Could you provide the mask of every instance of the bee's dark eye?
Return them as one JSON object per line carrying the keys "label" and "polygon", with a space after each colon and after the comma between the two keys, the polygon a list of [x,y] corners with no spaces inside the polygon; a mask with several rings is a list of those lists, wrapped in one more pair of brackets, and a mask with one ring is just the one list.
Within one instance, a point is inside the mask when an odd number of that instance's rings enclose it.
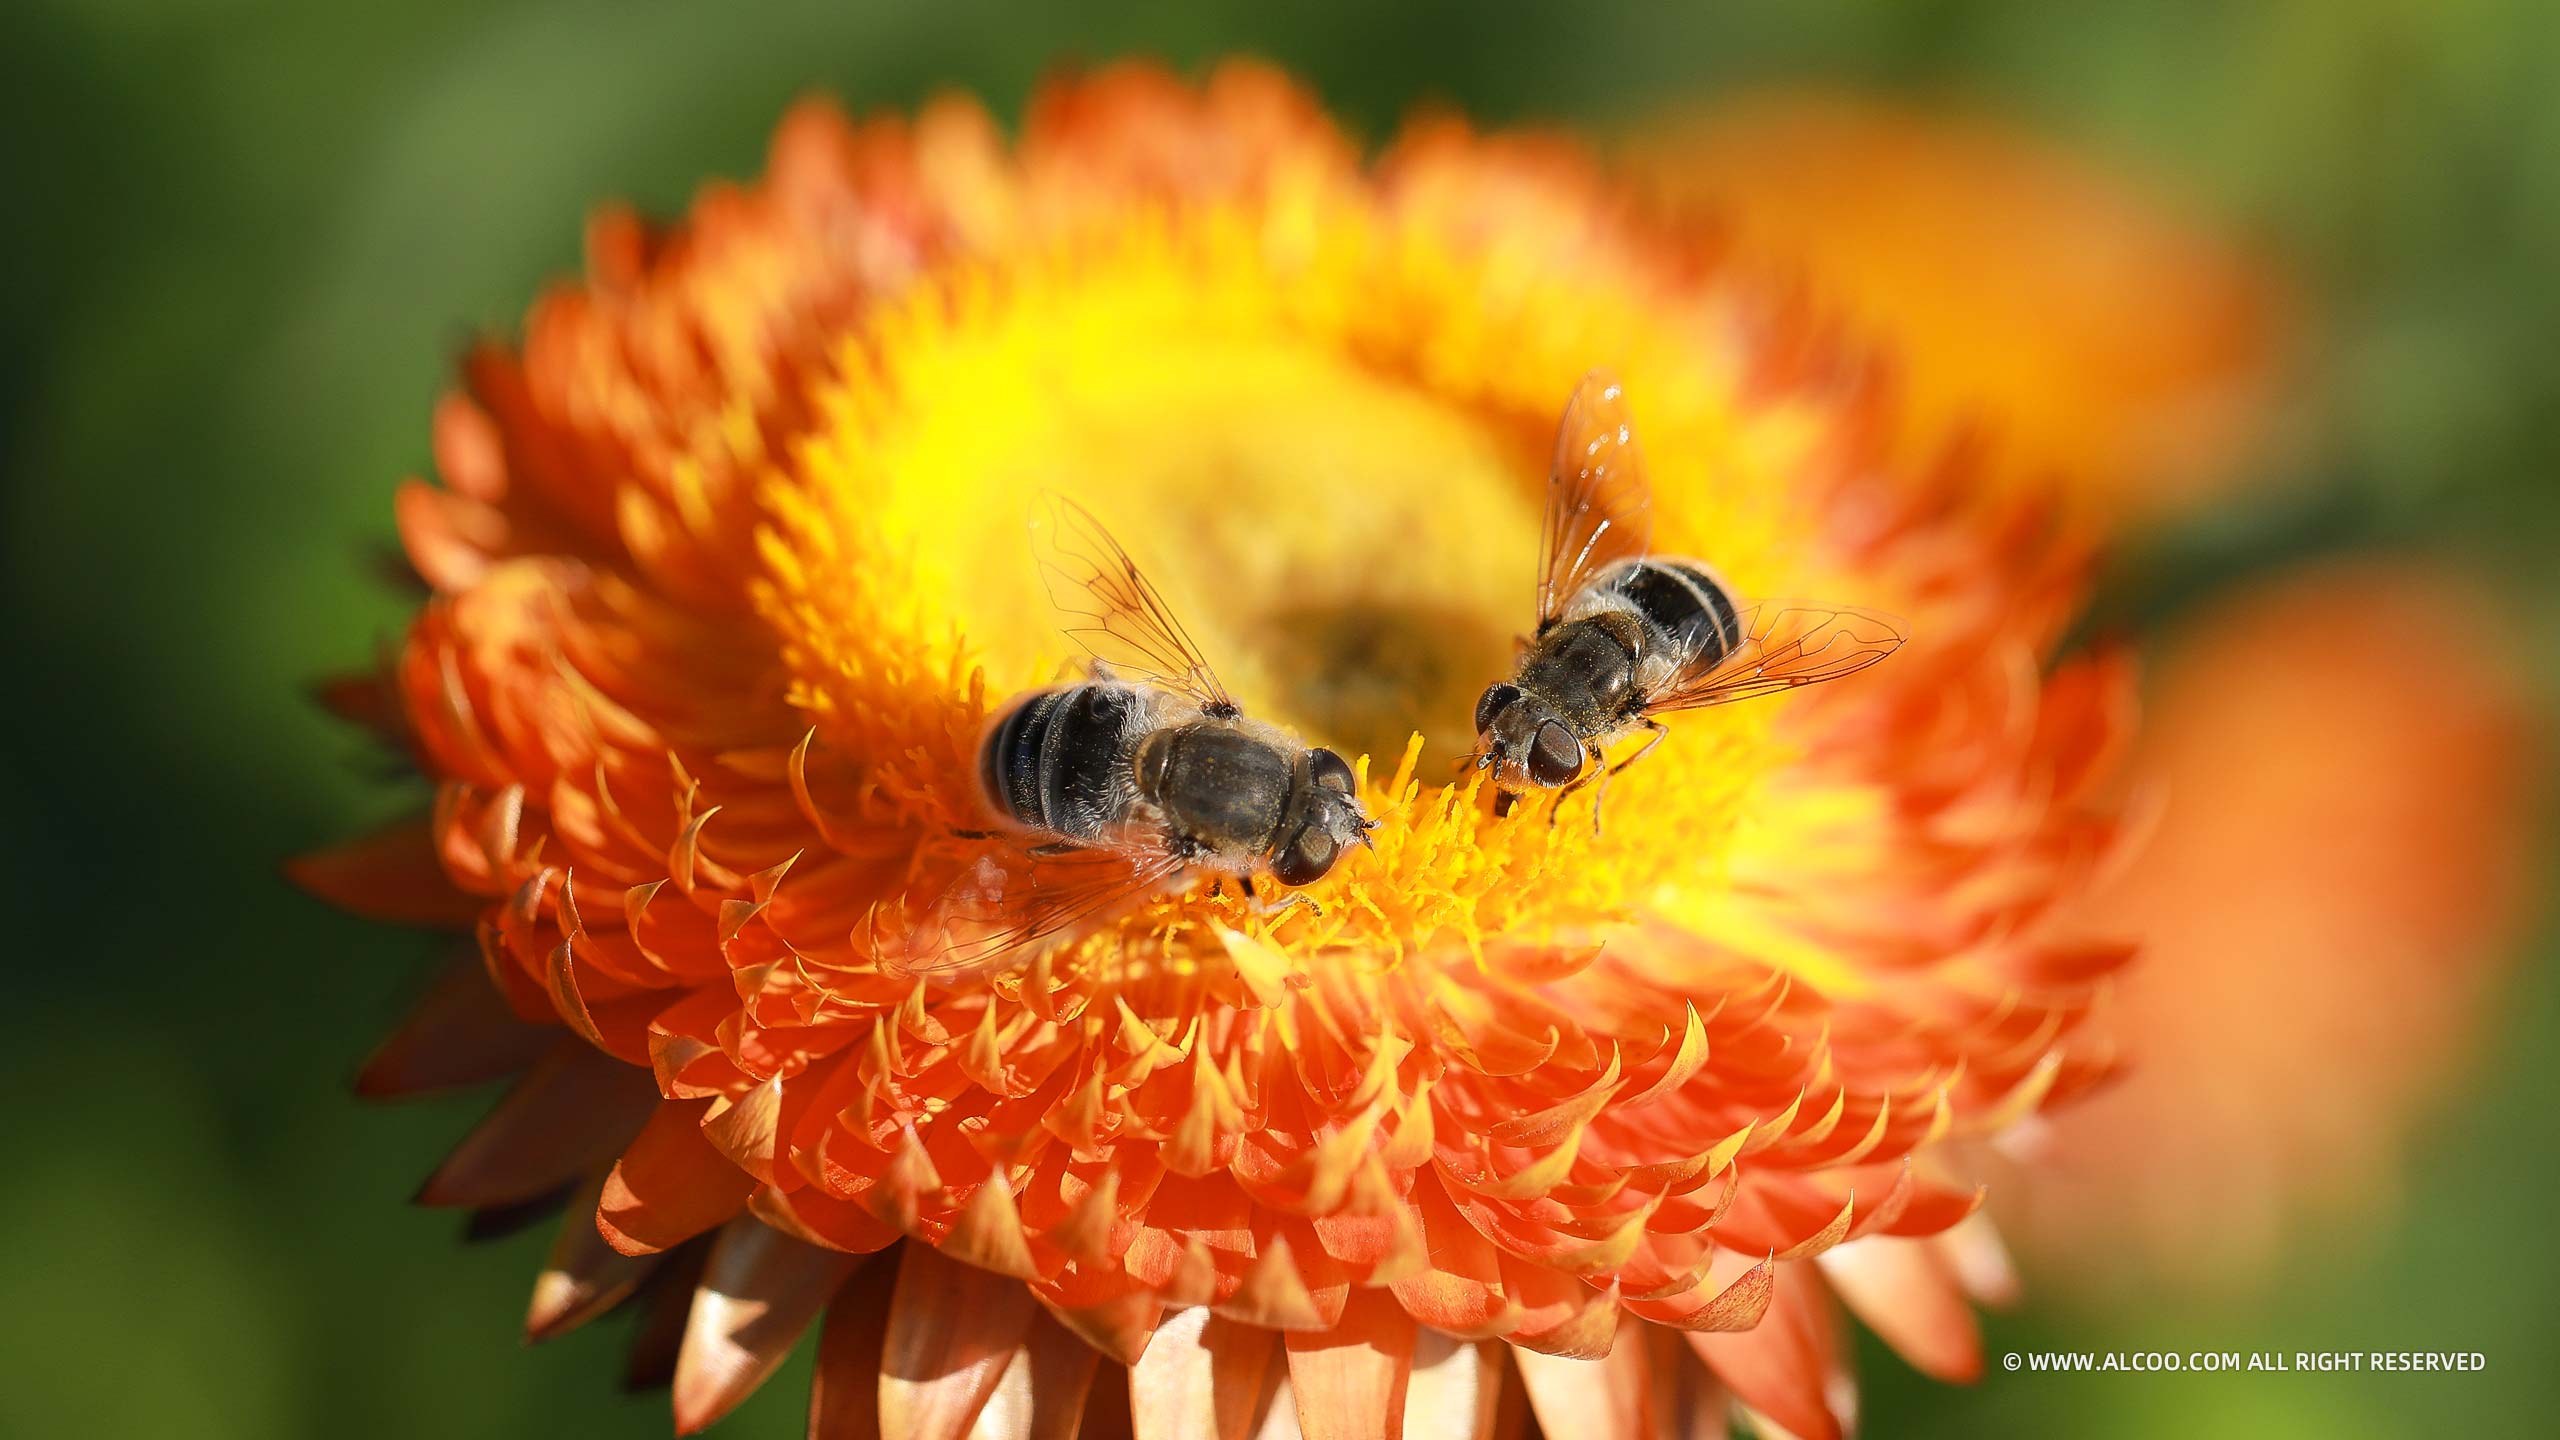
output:
{"label": "bee's dark eye", "polygon": [[1318,748],[1309,752],[1311,779],[1319,786],[1347,796],[1352,794],[1357,786],[1352,766],[1337,753],[1325,748]]}
{"label": "bee's dark eye", "polygon": [[1559,722],[1547,721],[1535,734],[1527,760],[1528,777],[1537,785],[1551,787],[1562,785],[1581,770],[1583,762],[1583,750],[1577,739]]}
{"label": "bee's dark eye", "polygon": [[1490,728],[1494,717],[1520,696],[1519,688],[1508,682],[1498,682],[1486,688],[1475,711],[1475,726],[1480,735]]}
{"label": "bee's dark eye", "polygon": [[1339,850],[1332,837],[1318,825],[1308,825],[1296,838],[1272,858],[1271,873],[1281,883],[1292,886],[1303,886],[1320,878],[1330,870]]}

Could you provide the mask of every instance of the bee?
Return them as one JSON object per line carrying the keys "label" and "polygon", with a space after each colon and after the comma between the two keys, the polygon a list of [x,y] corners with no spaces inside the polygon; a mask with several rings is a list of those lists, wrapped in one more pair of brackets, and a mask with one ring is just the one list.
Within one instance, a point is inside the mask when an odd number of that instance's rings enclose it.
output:
{"label": "bee", "polygon": [[[1570,793],[1595,782],[1594,829],[1608,777],[1643,759],[1669,732],[1658,716],[1844,678],[1885,658],[1908,639],[1902,622],[1863,609],[1776,601],[1744,606],[1714,570],[1696,560],[1648,554],[1650,490],[1621,384],[1605,372],[1593,372],[1579,384],[1559,424],[1543,519],[1535,633],[1524,644],[1514,675],[1485,689],[1473,716],[1480,740],[1473,766],[1493,771],[1505,810],[1518,792],[1531,787]],[[1639,728],[1650,733],[1640,749],[1612,766],[1603,757],[1608,744]]]}
{"label": "bee", "polygon": [[1006,841],[970,866],[905,945],[908,970],[951,968],[984,960],[1115,909],[1197,868],[1237,877],[1250,897],[1257,875],[1294,888],[1317,881],[1376,827],[1357,801],[1354,768],[1333,749],[1306,747],[1285,729],[1249,718],[1224,687],[1152,583],[1089,511],[1052,494],[1032,542],[1046,588],[1091,661],[1086,678],[1021,695],[992,718],[979,745],[978,779],[987,807],[1003,822]]}

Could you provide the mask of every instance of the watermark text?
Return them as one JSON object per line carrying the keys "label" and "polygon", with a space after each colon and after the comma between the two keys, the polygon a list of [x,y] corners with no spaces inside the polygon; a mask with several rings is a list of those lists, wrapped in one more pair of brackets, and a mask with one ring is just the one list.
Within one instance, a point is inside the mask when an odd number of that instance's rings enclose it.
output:
{"label": "watermark text", "polygon": [[2422,1373],[2478,1372],[2485,1369],[2485,1356],[2479,1352],[2436,1351],[2055,1351],[2007,1352],[2000,1362],[2006,1371],[2030,1373]]}

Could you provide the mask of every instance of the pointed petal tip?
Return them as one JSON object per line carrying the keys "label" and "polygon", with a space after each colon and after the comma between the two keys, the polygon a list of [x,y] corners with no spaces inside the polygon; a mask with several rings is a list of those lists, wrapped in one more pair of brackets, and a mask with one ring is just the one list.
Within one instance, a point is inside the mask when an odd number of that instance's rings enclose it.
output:
{"label": "pointed petal tip", "polygon": [[580,1297],[577,1286],[566,1274],[555,1270],[546,1270],[538,1278],[523,1321],[523,1343],[530,1346],[555,1337],[567,1328],[562,1322],[577,1308]]}

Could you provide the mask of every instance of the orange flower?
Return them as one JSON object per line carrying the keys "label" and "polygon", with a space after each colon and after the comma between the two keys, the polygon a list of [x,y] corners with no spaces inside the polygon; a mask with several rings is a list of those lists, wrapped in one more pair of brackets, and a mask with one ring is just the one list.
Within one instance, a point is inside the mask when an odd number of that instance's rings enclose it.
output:
{"label": "orange flower", "polygon": [[2407,563],[2340,560],[2251,589],[2199,615],[2165,667],[2143,761],[2171,795],[2163,824],[2127,873],[2091,900],[2091,922],[2145,934],[2146,964],[2123,984],[2110,1020],[2141,1060],[2123,1084],[2056,1121],[2033,1147],[2034,1173],[2002,1191],[2003,1211],[2069,1282],[2101,1289],[2237,1291],[2265,1279],[2297,1231],[2368,1227],[2396,1198],[2402,1152],[2447,1093],[2524,926],[2531,891],[2533,807],[2545,766],[2544,739],[2516,671],[2513,640],[2488,596]]}
{"label": "orange flower", "polygon": [[1725,102],[1709,115],[1652,125],[1627,158],[1649,194],[1723,218],[1741,251],[1797,273],[1828,310],[1891,337],[1905,395],[1903,443],[1929,447],[1959,426],[1976,432],[1985,450],[1981,482],[2062,488],[2072,506],[2117,521],[2190,501],[2235,478],[2283,336],[2284,307],[2262,272],[2213,239],[2174,222],[2149,198],[2000,126],[1958,116],[1930,117],[1838,94],[1777,92]]}
{"label": "orange flower", "polygon": [[[2130,675],[2123,655],[2051,658],[2085,581],[2088,539],[2043,493],[1980,488],[1960,446],[1913,466],[1869,364],[1729,263],[1703,229],[1647,215],[1567,141],[1420,124],[1367,164],[1289,82],[1238,64],[1196,89],[1144,68],[1054,85],[1011,146],[965,101],[859,124],[812,105],[784,122],[762,182],[712,190],[671,230],[611,211],[591,228],[588,278],[537,305],[520,348],[481,347],[435,420],[440,483],[403,487],[400,530],[433,595],[399,653],[396,713],[438,792],[430,819],[298,866],[316,891],[384,919],[475,926],[479,950],[364,1071],[375,1094],[519,1077],[420,1198],[489,1213],[573,1195],[526,1324],[542,1338],[633,1299],[645,1374],[672,1373],[678,1429],[703,1427],[756,1387],[822,1312],[815,1434],[1066,1433],[1089,1406],[1151,1435],[1237,1434],[1266,1412],[1313,1435],[1390,1434],[1408,1410],[1469,1431],[1515,1394],[1568,1434],[1719,1424],[1729,1399],[1796,1435],[1837,1434],[1849,1410],[1835,1299],[1933,1374],[1968,1378],[1979,1360],[1967,1298],[2005,1285],[1951,1140],[1995,1133],[2108,1073],[2083,1014],[2125,947],[2060,939],[2050,917],[2089,886],[2117,833]],[[1028,494],[1045,485],[1103,514],[1150,567],[1250,710],[1380,763],[1362,772],[1377,839],[1280,912],[1196,888],[1063,938],[1003,973],[922,980],[883,970],[855,937],[876,905],[914,901],[983,845],[972,750],[989,710],[1068,660],[1021,538]],[[1695,715],[1612,791],[1605,833],[1528,805],[1500,819],[1458,769],[1474,698],[1525,623],[1546,435],[1577,376],[1604,362],[1624,376],[1654,464],[1656,544],[1711,559],[1747,594],[1816,596],[1905,615],[1917,639],[1855,682]]]}

